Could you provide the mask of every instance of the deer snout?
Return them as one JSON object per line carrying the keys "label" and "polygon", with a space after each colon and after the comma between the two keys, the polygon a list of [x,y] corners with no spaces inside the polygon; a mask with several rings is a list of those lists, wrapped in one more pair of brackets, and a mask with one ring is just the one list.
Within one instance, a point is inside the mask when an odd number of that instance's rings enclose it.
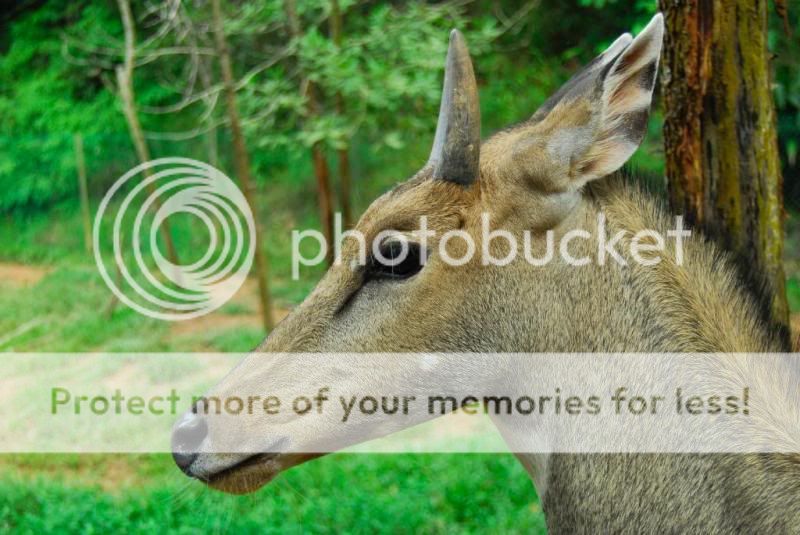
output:
{"label": "deer snout", "polygon": [[208,427],[204,417],[196,413],[194,406],[190,411],[187,412],[178,420],[173,428],[171,442],[173,458],[179,468],[186,474],[191,476],[190,467],[197,457],[201,446],[208,434]]}

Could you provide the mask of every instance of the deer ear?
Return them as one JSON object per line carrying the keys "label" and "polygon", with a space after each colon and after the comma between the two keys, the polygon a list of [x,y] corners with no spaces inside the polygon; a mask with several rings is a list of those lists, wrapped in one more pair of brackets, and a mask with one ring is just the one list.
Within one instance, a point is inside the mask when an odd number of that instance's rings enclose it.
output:
{"label": "deer ear", "polygon": [[531,150],[537,150],[539,165],[548,165],[559,177],[545,186],[558,190],[568,189],[575,190],[587,182],[610,174],[617,170],[632,156],[644,137],[656,78],[663,36],[663,18],[659,13],[635,39],[626,34],[617,39],[608,49],[580,71],[550,98],[540,108],[517,132],[517,140],[512,150],[516,164],[533,161]]}
{"label": "deer ear", "polygon": [[602,81],[601,112],[590,149],[575,160],[572,170],[573,176],[581,183],[605,176],[617,170],[632,156],[644,138],[656,79],[664,31],[663,18],[659,13],[621,54],[613,63]]}
{"label": "deer ear", "polygon": [[548,116],[560,103],[567,102],[594,92],[596,88],[596,81],[603,71],[606,71],[633,40],[631,34],[625,33],[616,40],[603,52],[574,75],[555,93],[544,102],[527,123],[532,124],[538,123]]}

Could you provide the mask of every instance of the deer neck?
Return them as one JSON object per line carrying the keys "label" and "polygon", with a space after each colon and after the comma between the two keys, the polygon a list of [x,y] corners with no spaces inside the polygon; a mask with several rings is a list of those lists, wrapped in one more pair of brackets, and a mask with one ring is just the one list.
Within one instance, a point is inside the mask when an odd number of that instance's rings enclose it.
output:
{"label": "deer neck", "polygon": [[[568,249],[573,257],[590,257],[591,263],[576,267],[557,260],[544,267],[526,267],[508,277],[514,281],[508,295],[530,328],[528,337],[514,350],[544,352],[779,352],[788,350],[778,330],[767,321],[755,298],[744,286],[734,263],[715,246],[695,232],[681,240],[680,252],[675,234],[679,222],[662,210],[657,203],[636,189],[621,183],[608,187],[592,187],[572,216],[555,235],[557,256],[559,238],[570,230],[585,229],[592,238],[572,240]],[[652,230],[664,237],[665,249],[656,265],[642,265],[632,254],[632,237],[644,230]],[[625,261],[623,266],[606,252],[604,263],[599,262],[600,249],[619,232],[625,233],[614,248]]]}
{"label": "deer neck", "polygon": [[[537,330],[526,342],[528,350],[550,352],[781,352],[787,349],[763,317],[754,298],[743,287],[734,264],[713,245],[695,234],[684,242],[683,261],[678,264],[673,245],[656,266],[642,266],[633,262],[624,238],[619,248],[628,265],[592,263],[581,267],[555,265],[520,278],[518,308],[526,313]],[[800,459],[797,455],[601,454],[520,454],[519,458],[536,484],[551,531],[597,530],[624,531],[635,525],[640,532],[658,532],[666,525],[680,526],[689,531],[733,531],[747,527],[796,527],[800,522],[796,499],[800,491]],[[620,186],[595,188],[583,201],[569,227],[593,230],[600,215],[605,218],[609,235],[623,230],[631,236],[646,228],[665,233],[675,227],[675,220],[664,213],[653,201],[633,188]],[[593,254],[599,246],[597,238],[581,243],[574,253]]]}

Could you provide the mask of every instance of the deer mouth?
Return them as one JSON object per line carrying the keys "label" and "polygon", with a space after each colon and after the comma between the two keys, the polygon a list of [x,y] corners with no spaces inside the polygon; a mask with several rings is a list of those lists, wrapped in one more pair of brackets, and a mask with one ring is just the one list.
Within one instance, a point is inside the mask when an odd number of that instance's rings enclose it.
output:
{"label": "deer mouth", "polygon": [[279,459],[280,453],[271,452],[252,455],[222,470],[208,475],[202,478],[207,485],[218,490],[234,494],[244,494],[253,492],[269,482],[281,471]]}
{"label": "deer mouth", "polygon": [[316,457],[322,454],[293,454],[270,452],[255,454],[245,458],[233,465],[201,478],[203,482],[213,489],[232,494],[246,494],[254,492],[270,482],[280,473],[296,465]]}

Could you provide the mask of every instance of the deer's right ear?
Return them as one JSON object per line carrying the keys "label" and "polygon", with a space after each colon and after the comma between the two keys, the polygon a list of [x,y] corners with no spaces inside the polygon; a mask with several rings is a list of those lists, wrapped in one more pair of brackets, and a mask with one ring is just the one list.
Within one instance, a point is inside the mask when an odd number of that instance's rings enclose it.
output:
{"label": "deer's right ear", "polygon": [[618,169],[632,156],[644,137],[654,88],[663,36],[663,18],[659,13],[634,40],[628,33],[621,36],[604,52],[579,72],[546,101],[528,121],[513,129],[501,138],[509,158],[502,158],[503,174],[525,180],[538,189],[549,191],[576,191],[587,182],[610,174]]}

